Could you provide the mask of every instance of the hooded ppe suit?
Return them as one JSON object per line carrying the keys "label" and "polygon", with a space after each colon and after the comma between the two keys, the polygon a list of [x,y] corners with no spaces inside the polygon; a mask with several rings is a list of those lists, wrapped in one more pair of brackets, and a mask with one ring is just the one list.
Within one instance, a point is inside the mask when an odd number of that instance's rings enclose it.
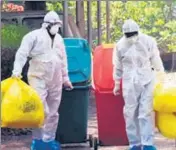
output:
{"label": "hooded ppe suit", "polygon": [[[153,98],[154,80],[154,70],[153,72],[152,67],[157,71],[165,72],[162,63],[157,45],[154,39],[147,35],[143,34],[139,32],[136,41],[130,42],[124,35],[116,45],[113,54],[113,65],[114,63],[113,78],[117,84],[122,77],[123,85],[123,95],[125,103],[124,110],[124,116],[126,123],[126,128],[128,139],[129,139],[130,147],[141,145],[153,145],[153,135],[154,137],[153,128],[152,115],[153,107],[152,103]],[[124,33],[134,32],[138,32],[139,30],[137,23],[132,20],[127,20],[122,28]],[[114,87],[117,89],[119,87]],[[118,84],[115,86],[119,86]]]}
{"label": "hooded ppe suit", "polygon": [[33,132],[33,139],[41,139],[44,141],[49,142],[55,140],[55,136],[59,117],[58,110],[60,103],[61,99],[62,87],[65,82],[69,82],[67,67],[67,59],[66,55],[65,48],[62,37],[56,33],[54,38],[52,40],[46,28],[48,23],[56,23],[60,22],[59,16],[52,12],[49,12],[45,17],[43,27],[39,29],[33,31],[24,36],[20,47],[17,52],[14,64],[13,75],[18,76],[21,74],[23,66],[24,66],[28,57],[32,57],[31,58],[28,74],[28,80],[30,85],[37,91],[40,96],[42,100],[44,105],[45,115],[46,116],[44,125],[42,129],[35,129]]}

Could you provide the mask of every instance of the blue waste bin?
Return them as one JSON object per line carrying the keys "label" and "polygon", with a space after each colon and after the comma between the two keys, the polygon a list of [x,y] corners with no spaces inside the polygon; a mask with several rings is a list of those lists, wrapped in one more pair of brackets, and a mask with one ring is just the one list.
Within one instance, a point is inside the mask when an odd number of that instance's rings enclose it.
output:
{"label": "blue waste bin", "polygon": [[88,43],[85,39],[77,38],[65,38],[64,41],[66,48],[67,57],[68,63],[68,67],[69,75],[70,79],[73,84],[84,83],[87,81],[89,81],[91,76],[91,51],[90,47]]}

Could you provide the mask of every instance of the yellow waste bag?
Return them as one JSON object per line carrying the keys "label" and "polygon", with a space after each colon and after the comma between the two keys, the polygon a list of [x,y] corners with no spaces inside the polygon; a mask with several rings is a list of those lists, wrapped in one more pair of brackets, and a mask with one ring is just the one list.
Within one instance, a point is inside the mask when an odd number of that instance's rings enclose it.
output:
{"label": "yellow waste bag", "polygon": [[176,137],[176,114],[172,113],[167,113],[157,112],[156,115],[156,123],[159,130],[162,135],[166,137],[171,139],[175,139]]}
{"label": "yellow waste bag", "polygon": [[[162,83],[157,83],[157,84],[154,91],[154,100],[153,104],[154,106],[154,110],[160,112],[164,112],[169,113],[176,112],[176,81],[174,84],[173,80],[169,80],[169,76],[168,75],[168,79],[164,80],[166,81]],[[167,76],[166,77],[167,79]]]}
{"label": "yellow waste bag", "polygon": [[176,74],[174,73],[169,73],[163,78],[163,82],[157,82],[154,92],[154,109],[156,112],[156,121],[155,119],[156,125],[162,135],[166,137],[171,139],[175,139],[176,137]]}
{"label": "yellow waste bag", "polygon": [[2,101],[5,91],[7,91],[10,85],[12,84],[13,80],[12,78],[8,78],[8,79],[2,81],[1,84],[1,99]]}
{"label": "yellow waste bag", "polygon": [[16,128],[38,128],[42,126],[44,121],[44,109],[43,104],[41,100],[36,91],[35,91],[29,86],[25,83],[19,79],[10,78],[2,82],[1,87],[4,91],[4,95],[1,104],[1,126],[3,127]]}

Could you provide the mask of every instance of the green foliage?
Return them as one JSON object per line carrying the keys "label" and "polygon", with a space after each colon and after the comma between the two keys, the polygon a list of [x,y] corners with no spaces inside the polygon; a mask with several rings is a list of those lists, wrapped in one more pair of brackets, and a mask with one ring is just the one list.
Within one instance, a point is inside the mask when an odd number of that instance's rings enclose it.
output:
{"label": "green foliage", "polygon": [[[120,1],[111,1],[110,4],[110,37],[111,37],[110,41],[111,43],[117,41],[122,35],[121,29],[124,22],[124,20],[129,19],[129,18],[133,19],[140,25],[141,31],[156,38],[157,41],[160,49],[166,51],[176,51],[176,20],[174,16],[174,9],[176,9],[176,1],[129,1],[125,3]],[[101,26],[102,34],[102,41],[105,42],[106,40],[106,2],[102,0],[101,5],[101,20],[102,28]],[[92,7],[91,11],[92,15],[92,23],[93,29],[97,29],[97,3],[98,2],[94,1],[92,3]],[[68,3],[69,7],[69,11],[75,16],[75,2],[70,2]],[[87,21],[87,2],[84,2],[85,12],[85,18]]]}
{"label": "green foliage", "polygon": [[[13,64],[15,56],[16,51],[17,49],[20,45],[21,41],[23,37],[29,30],[26,26],[7,25],[3,25],[3,27],[1,29],[1,64],[1,79],[3,80],[11,76],[11,73],[13,68]],[[28,63],[24,68],[23,74],[22,74],[24,78],[23,79],[26,83],[27,81],[27,71]]]}
{"label": "green foliage", "polygon": [[160,34],[160,38],[159,36],[158,42],[161,48],[165,49],[171,52],[174,51],[176,51],[176,21],[170,21],[164,25],[162,29],[164,29],[159,32]]}
{"label": "green foliage", "polygon": [[1,38],[2,36],[1,42],[2,48],[18,48],[20,44],[23,37],[29,30],[26,26],[21,26],[17,25],[19,26],[13,25],[4,25],[1,30]]}
{"label": "green foliage", "polygon": [[[55,2],[51,0],[52,1],[48,1],[46,4],[47,8],[47,10],[62,11],[63,11],[63,7],[62,2]],[[73,1],[69,1],[71,2],[68,2],[68,7],[69,11],[71,14],[75,14],[75,4],[77,4]]]}
{"label": "green foliage", "polygon": [[[130,18],[133,19],[140,25],[141,31],[156,38],[157,41],[160,49],[162,50],[169,51],[176,51],[176,19],[174,19],[173,13],[175,4],[173,2],[157,1],[129,1],[125,3],[118,1],[110,2],[110,35],[111,33],[110,38],[111,36],[110,42],[114,42],[118,40],[122,35],[121,29],[123,24],[125,20]],[[101,5],[102,12],[101,16],[102,16],[101,20],[102,24],[102,34],[103,32],[102,38],[103,42],[105,42],[106,36],[105,27],[106,29],[106,2],[102,2]],[[97,29],[97,3],[93,1],[92,8],[92,19],[93,27]]]}
{"label": "green foliage", "polygon": [[62,3],[61,2],[57,2],[49,1],[46,3],[47,9],[48,10],[60,11],[63,10]]}

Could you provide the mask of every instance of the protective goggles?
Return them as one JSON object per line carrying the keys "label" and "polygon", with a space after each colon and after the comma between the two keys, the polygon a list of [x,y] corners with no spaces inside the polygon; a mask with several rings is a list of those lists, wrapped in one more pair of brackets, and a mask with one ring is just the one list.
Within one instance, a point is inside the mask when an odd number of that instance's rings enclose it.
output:
{"label": "protective goggles", "polygon": [[127,33],[124,33],[125,37],[128,38],[135,36],[139,35],[138,34],[138,32],[131,32]]}
{"label": "protective goggles", "polygon": [[44,22],[50,24],[50,26],[58,25],[62,25],[62,24],[61,20],[60,22],[53,22],[55,23],[49,22]]}

